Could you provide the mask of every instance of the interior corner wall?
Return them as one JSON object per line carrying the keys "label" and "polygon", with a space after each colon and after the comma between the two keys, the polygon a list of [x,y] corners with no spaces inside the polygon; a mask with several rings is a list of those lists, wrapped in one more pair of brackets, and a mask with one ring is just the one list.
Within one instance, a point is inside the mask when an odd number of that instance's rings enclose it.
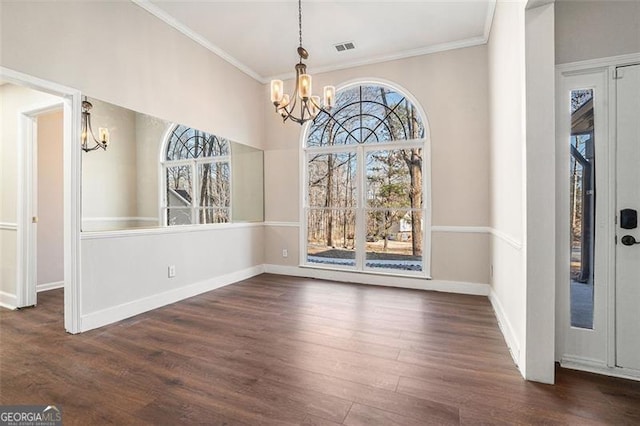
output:
{"label": "interior corner wall", "polygon": [[[263,88],[261,84],[133,3],[108,1],[71,2],[3,2],[0,25],[0,65],[13,70],[78,89],[89,96],[170,121],[177,122],[261,149],[264,141],[264,104],[254,101]],[[115,237],[83,234],[81,238],[81,330],[97,327],[212,288],[259,271],[262,263],[263,226],[226,227],[163,232],[124,232]],[[167,278],[168,264],[176,265],[176,278]]]}
{"label": "interior corner wall", "polygon": [[494,230],[491,241],[491,259],[493,272],[490,297],[511,352],[523,376],[526,370],[526,285],[525,178],[526,174],[525,153],[526,130],[525,125],[525,6],[524,2],[497,1],[488,47],[489,53],[490,133],[491,173],[490,183],[491,225]]}
{"label": "interior corner wall", "polygon": [[618,1],[614,0],[580,1],[571,1],[563,0],[555,2],[555,63],[560,64],[640,52],[640,1]]}
{"label": "interior corner wall", "polygon": [[556,174],[555,153],[555,68],[554,45],[554,3],[526,10],[526,147],[526,233],[526,263],[527,267],[526,286],[526,379],[547,383],[554,383],[555,373],[555,235],[555,199],[556,195],[555,178]]}
{"label": "interior corner wall", "polygon": [[[488,285],[489,279],[489,156],[487,48],[482,45],[314,75],[314,87],[319,88],[326,84],[338,85],[357,80],[376,79],[390,82],[407,90],[425,110],[430,129],[431,161],[430,165],[432,213],[432,255],[431,272],[434,280]],[[269,107],[265,112],[267,140],[265,154],[265,214],[267,225],[265,229],[265,263],[290,269],[298,267],[300,260],[300,186],[301,126],[290,122],[284,123]],[[282,257],[282,249],[287,249],[289,257]],[[263,96],[268,98],[268,87],[264,87]],[[293,83],[287,80],[284,87],[290,87]]]}

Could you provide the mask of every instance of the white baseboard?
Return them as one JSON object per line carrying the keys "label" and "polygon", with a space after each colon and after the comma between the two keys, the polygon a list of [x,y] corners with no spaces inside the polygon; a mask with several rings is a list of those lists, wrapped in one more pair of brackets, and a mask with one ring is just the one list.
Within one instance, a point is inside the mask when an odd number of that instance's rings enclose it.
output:
{"label": "white baseboard", "polygon": [[270,264],[264,264],[264,272],[282,275],[294,276],[363,284],[436,291],[463,294],[487,296],[490,290],[489,284],[428,279],[415,277],[389,276],[390,275],[357,273],[345,271],[340,271],[316,268],[305,268],[294,266],[289,266]]}
{"label": "white baseboard", "polygon": [[603,362],[597,360],[586,358],[567,355],[564,355],[560,362],[561,367],[569,369],[578,370],[593,373],[616,377],[638,381],[640,381],[640,371],[617,367],[609,367]]}
{"label": "white baseboard", "polygon": [[39,284],[37,285],[36,290],[38,293],[50,290],[62,288],[64,287],[64,281],[57,281],[59,282],[54,282]]}
{"label": "white baseboard", "polygon": [[81,316],[80,327],[80,331],[83,332],[107,325],[155,309],[234,283],[260,274],[264,272],[264,265],[258,265],[246,269],[210,279],[137,300]]}
{"label": "white baseboard", "polygon": [[494,310],[498,323],[500,329],[504,337],[512,357],[516,365],[523,374],[520,364],[520,345],[513,328],[498,297],[492,288],[489,294],[489,299]]}
{"label": "white baseboard", "polygon": [[1,291],[0,292],[0,307],[3,307],[8,309],[15,310],[17,307],[17,299],[16,295]]}

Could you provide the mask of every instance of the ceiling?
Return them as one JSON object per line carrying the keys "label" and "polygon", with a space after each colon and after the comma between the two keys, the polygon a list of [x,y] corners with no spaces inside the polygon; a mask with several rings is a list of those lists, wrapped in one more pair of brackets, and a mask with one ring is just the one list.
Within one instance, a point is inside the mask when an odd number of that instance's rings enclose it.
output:
{"label": "ceiling", "polygon": [[[496,0],[426,0],[420,1],[306,0],[302,2],[303,24],[303,44],[310,54],[307,64],[311,73],[315,73],[486,43],[488,37]],[[296,0],[267,1],[167,0],[131,0],[135,3],[193,39],[259,81],[266,82],[275,77],[286,78],[293,75],[293,67],[298,58],[296,52],[298,44],[298,6]],[[356,49],[337,52],[333,45],[352,41]]]}

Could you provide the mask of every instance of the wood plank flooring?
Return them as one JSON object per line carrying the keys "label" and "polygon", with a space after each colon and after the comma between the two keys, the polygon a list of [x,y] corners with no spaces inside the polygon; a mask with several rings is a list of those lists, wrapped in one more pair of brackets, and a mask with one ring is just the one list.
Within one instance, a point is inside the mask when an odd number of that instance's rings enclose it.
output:
{"label": "wood plank flooring", "polygon": [[640,383],[559,369],[555,387],[523,381],[509,354],[487,298],[348,284],[264,274],[97,330],[73,336],[63,332],[63,290],[40,293],[38,307],[19,311],[0,310],[0,404],[55,404],[62,407],[65,424],[101,424],[340,425],[519,424],[640,424]]}

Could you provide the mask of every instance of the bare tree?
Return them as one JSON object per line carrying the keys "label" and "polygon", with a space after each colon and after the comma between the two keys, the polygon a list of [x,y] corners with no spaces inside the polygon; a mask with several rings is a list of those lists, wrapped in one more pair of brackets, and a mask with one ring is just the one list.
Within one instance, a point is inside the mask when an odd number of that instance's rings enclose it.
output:
{"label": "bare tree", "polygon": [[[422,242],[423,238],[422,229],[422,163],[422,148],[412,148],[401,150],[402,156],[408,170],[410,178],[409,195],[411,211],[411,230],[412,252],[414,256],[422,256]],[[419,139],[421,129],[416,114],[415,107],[405,100],[405,103],[399,113],[405,115],[408,123],[408,134],[411,139]],[[388,126],[393,136],[398,136],[396,127],[391,114],[387,114],[386,118]],[[388,108],[389,106],[384,88],[380,88],[381,98],[384,105]]]}

